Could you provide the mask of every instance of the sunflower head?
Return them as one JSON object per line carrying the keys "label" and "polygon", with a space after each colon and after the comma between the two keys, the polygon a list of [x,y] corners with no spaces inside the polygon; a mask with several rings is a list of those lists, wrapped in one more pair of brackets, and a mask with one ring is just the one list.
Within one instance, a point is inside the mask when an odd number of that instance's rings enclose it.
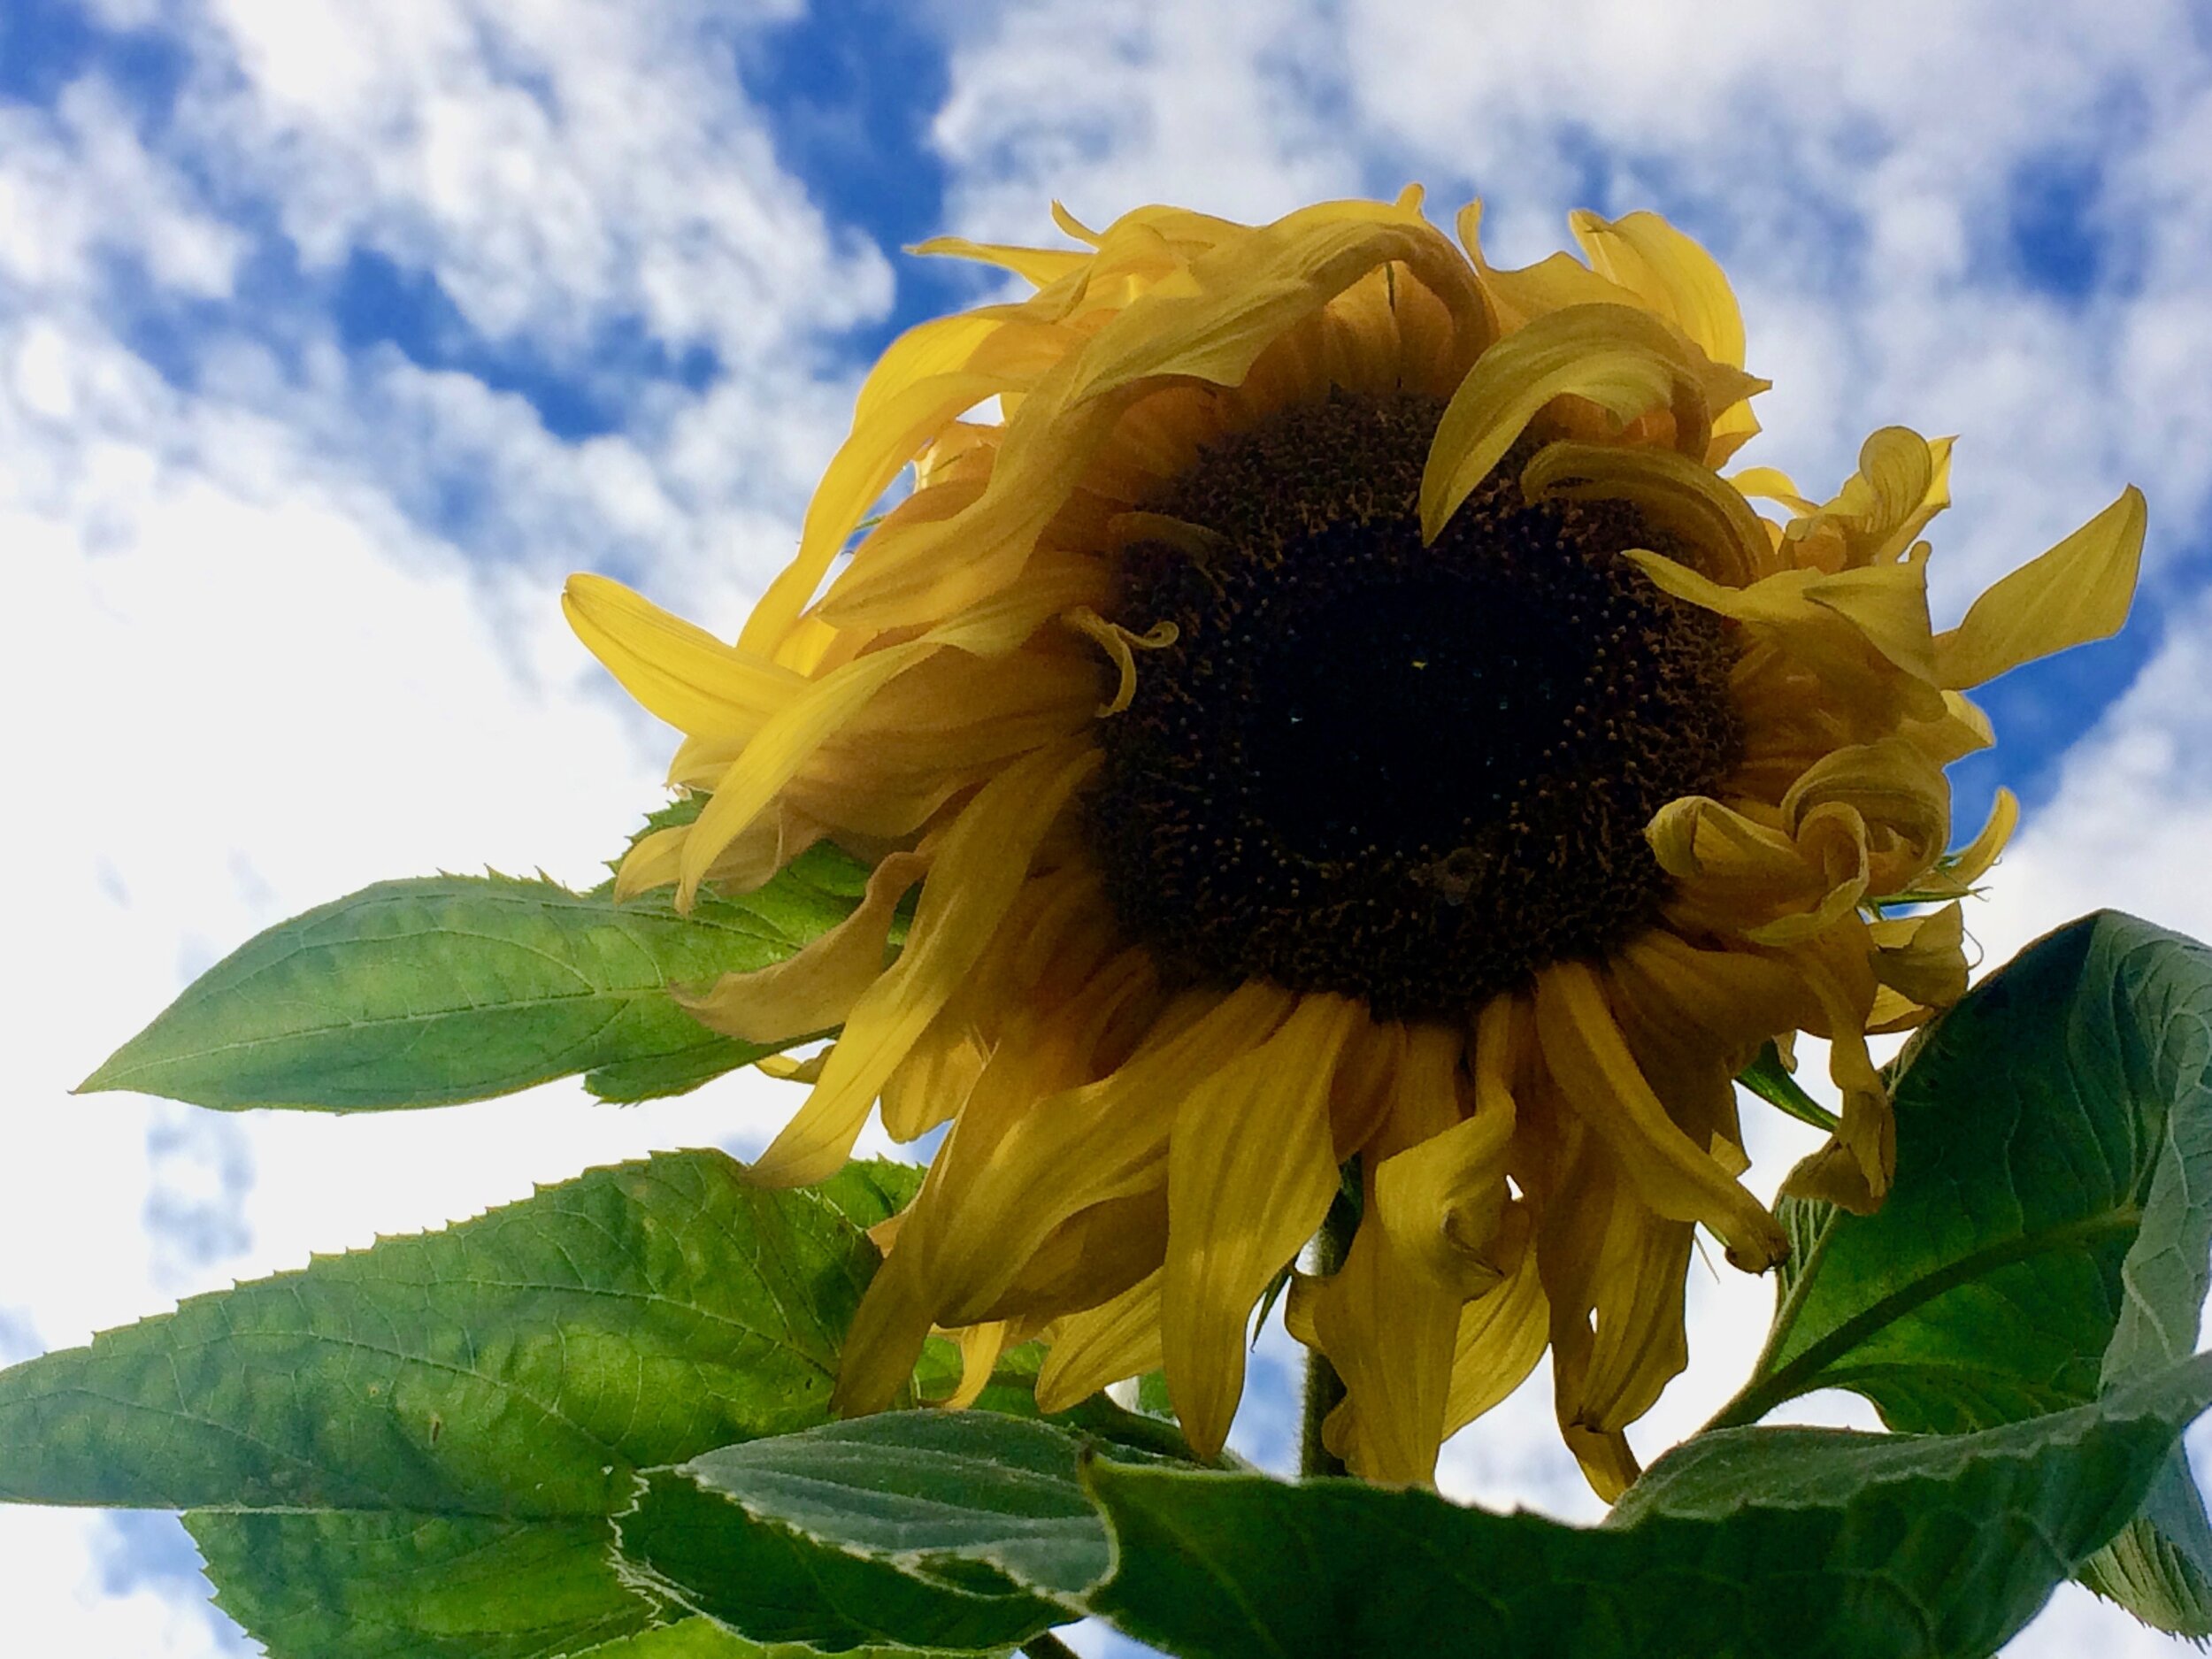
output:
{"label": "sunflower head", "polygon": [[[1993,588],[1947,633],[1930,626],[1921,532],[1947,501],[1949,443],[1886,428],[1826,502],[1773,470],[1720,471],[1755,430],[1739,309],[1714,261],[1655,216],[1573,219],[1580,254],[1501,271],[1482,258],[1472,207],[1447,238],[1410,191],[1395,202],[1326,203],[1256,227],[1154,206],[1094,232],[1059,213],[1069,250],[929,244],[1005,268],[1029,293],[912,329],[874,367],[786,568],[729,645],[596,577],[571,582],[573,626],[639,701],[683,731],[671,780],[707,797],[694,821],[647,837],[622,866],[620,889],[749,887],[824,838],[875,861],[853,916],[791,960],[698,991],[699,1018],[756,1041],[842,1028],[755,1179],[803,1184],[834,1171],[872,1109],[900,1139],[952,1125],[862,1305],[838,1393],[849,1410],[893,1399],[933,1327],[960,1338],[971,1398],[1006,1341],[1044,1337],[1046,1409],[1158,1365],[1194,1445],[1217,1450],[1240,1397],[1249,1319],[1352,1177],[1361,1219],[1343,1262],[1293,1286],[1289,1324],[1346,1381],[1327,1437],[1356,1473],[1426,1481],[1442,1438],[1509,1394],[1549,1349],[1562,1432],[1605,1495],[1635,1478],[1624,1432],[1685,1362],[1682,1279],[1698,1225],[1755,1272],[1787,1248],[1775,1217],[1748,1192],[1732,1078],[1766,1042],[1824,1037],[1844,1106],[1832,1142],[1791,1174],[1788,1189],[1868,1209],[1892,1179],[1890,1108],[1866,1038],[1916,1025],[1965,987],[1960,903],[2010,831],[2011,797],[1955,853],[1944,766],[1990,739],[1963,690],[2032,657],[2114,631],[2126,612],[2144,520],[2136,493]],[[912,486],[856,541],[864,518],[910,466]],[[920,887],[903,948],[887,960],[895,913]]]}

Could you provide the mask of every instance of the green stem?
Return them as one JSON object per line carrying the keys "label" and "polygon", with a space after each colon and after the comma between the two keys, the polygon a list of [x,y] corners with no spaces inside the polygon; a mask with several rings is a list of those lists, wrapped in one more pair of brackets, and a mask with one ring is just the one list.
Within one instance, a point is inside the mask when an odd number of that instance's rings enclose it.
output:
{"label": "green stem", "polygon": [[[1346,1465],[1325,1448],[1322,1432],[1325,1419],[1346,1394],[1345,1386],[1333,1363],[1317,1350],[1310,1350],[1307,1361],[1302,1430],[1300,1474],[1304,1477],[1348,1475]],[[1314,1240],[1312,1253],[1314,1271],[1323,1277],[1335,1272],[1344,1265],[1358,1221],[1357,1210],[1341,1193],[1333,1203]]]}
{"label": "green stem", "polygon": [[1032,1659],[1079,1659],[1074,1652],[1048,1630],[1041,1632],[1022,1644],[1019,1651]]}

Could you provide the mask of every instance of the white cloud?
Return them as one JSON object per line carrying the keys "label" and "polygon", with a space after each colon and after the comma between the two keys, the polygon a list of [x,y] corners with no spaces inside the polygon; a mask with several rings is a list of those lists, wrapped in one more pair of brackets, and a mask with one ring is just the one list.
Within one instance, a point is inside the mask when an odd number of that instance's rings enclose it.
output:
{"label": "white cloud", "polygon": [[83,80],[64,89],[52,113],[0,104],[0,303],[12,288],[33,295],[84,292],[99,282],[96,261],[102,256],[134,259],[153,284],[190,295],[216,298],[228,294],[246,239],[206,211],[173,165],[147,151],[116,93],[98,80]]}
{"label": "white cloud", "polygon": [[647,7],[549,0],[517,7],[468,0],[417,0],[365,9],[340,0],[204,0],[189,29],[197,65],[178,124],[232,184],[270,197],[309,265],[327,267],[363,246],[432,273],[479,333],[571,353],[589,347],[595,331],[632,318],[673,349],[703,342],[741,359],[793,349],[810,334],[879,316],[890,301],[889,269],[872,246],[832,229],[777,162],[768,130],[738,92],[731,35],[789,12],[783,4],[726,10],[681,0]]}

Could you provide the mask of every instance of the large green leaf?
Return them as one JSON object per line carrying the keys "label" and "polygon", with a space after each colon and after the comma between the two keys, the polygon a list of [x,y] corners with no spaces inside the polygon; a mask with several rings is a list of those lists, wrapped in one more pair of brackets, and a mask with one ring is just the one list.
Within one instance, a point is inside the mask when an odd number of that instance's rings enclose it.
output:
{"label": "large green leaf", "polygon": [[1740,1429],[1702,1435],[1656,1463],[1602,1527],[1582,1531],[1535,1516],[1457,1509],[1425,1493],[1094,1462],[1086,1477],[1112,1532],[1116,1573],[1084,1602],[1132,1634],[1187,1659],[1333,1659],[1343,1654],[1509,1653],[1521,1659],[1972,1659],[1993,1652],[2035,1615],[2054,1586],[2110,1536],[2139,1503],[2185,1422],[2212,1401],[2212,1357],[2181,1362],[2087,1406],[1968,1436],[1903,1437],[1801,1429]]}
{"label": "large green leaf", "polygon": [[85,1081],[84,1090],[131,1089],[221,1109],[273,1106],[356,1111],[447,1104],[494,1096],[577,1072],[603,1098],[628,1101],[681,1091],[773,1050],[709,1033],[672,1001],[668,989],[784,960],[851,913],[867,872],[826,845],[813,849],[758,891],[735,899],[704,896],[688,917],[656,894],[618,903],[607,890],[580,895],[543,880],[447,877],[381,883],[280,924],[257,936],[209,971]]}
{"label": "large green leaf", "polygon": [[593,1172],[472,1220],[185,1302],[178,1310],[0,1372],[0,1499],[153,1507],[393,1509],[510,1517],[603,1515],[629,1501],[632,1468],[679,1461],[715,1446],[823,1421],[844,1329],[878,1258],[861,1229],[898,1207],[917,1173],[896,1164],[856,1164],[818,1190],[772,1193],[749,1186],[725,1154],[673,1154]]}
{"label": "large green leaf", "polygon": [[640,1490],[636,1509],[616,1521],[625,1578],[657,1598],[697,1612],[751,1640],[841,1652],[883,1644],[973,1652],[1001,1649],[1077,1616],[983,1568],[964,1583],[957,1558],[948,1557],[928,1575],[843,1549],[757,1517],[680,1472],[654,1473]]}
{"label": "large green leaf", "polygon": [[546,1659],[643,1632],[664,1617],[661,1604],[613,1574],[611,1512],[631,1502],[639,1468],[823,1421],[844,1330],[878,1256],[864,1233],[911,1197],[921,1171],[895,1164],[856,1164],[816,1190],[771,1193],[747,1185],[731,1159],[714,1151],[677,1154],[595,1171],[473,1220],[232,1289],[0,1373],[0,1498],[185,1509],[225,1606],[280,1659]]}
{"label": "large green leaf", "polygon": [[703,1488],[749,1511],[849,1551],[929,1575],[941,1560],[985,1565],[1015,1582],[1072,1595],[1103,1576],[1110,1564],[1097,1516],[1077,1481],[1079,1440],[1043,1423],[985,1413],[926,1411],[884,1414],[715,1450],[685,1464],[680,1471]]}
{"label": "large green leaf", "polygon": [[838,1649],[886,1638],[915,1645],[992,1647],[1018,1641],[1074,1617],[1067,1603],[1110,1568],[1104,1528],[1077,1479],[1079,1440],[1043,1423],[984,1411],[886,1414],[716,1450],[651,1479],[634,1513],[618,1519],[622,1556],[640,1582],[747,1635]]}
{"label": "large green leaf", "polygon": [[[1824,1204],[1785,1203],[1794,1247],[1770,1341],[1744,1391],[1716,1423],[1749,1423],[1784,1401],[1818,1387],[1847,1387],[1871,1400],[1891,1428],[1947,1432],[1988,1427],[2091,1399],[2101,1387],[2193,1351],[2212,1251],[2212,951],[2132,918],[2104,913],[2059,929],[1983,983],[1910,1051],[1897,1077],[1898,1181],[1878,1213],[1859,1217]],[[2147,1514],[2085,1571],[2085,1580],[2167,1629],[2212,1634],[2212,1530],[2177,1454]]]}
{"label": "large green leaf", "polygon": [[[550,1659],[588,1652],[595,1659],[808,1659],[809,1649],[756,1645],[700,1617],[683,1617],[621,1580],[614,1568],[612,1525],[603,1517],[557,1521],[511,1521],[477,1517],[442,1518],[393,1512],[246,1513],[202,1510],[187,1517],[224,1609],[280,1659]],[[874,1659],[895,1651],[877,1647],[855,1659]]]}
{"label": "large green leaf", "polygon": [[223,1609],[279,1659],[555,1659],[647,1632],[662,1616],[658,1606],[618,1578],[611,1561],[612,1527],[603,1516],[531,1521],[391,1511],[243,1512],[201,1510],[186,1518]]}

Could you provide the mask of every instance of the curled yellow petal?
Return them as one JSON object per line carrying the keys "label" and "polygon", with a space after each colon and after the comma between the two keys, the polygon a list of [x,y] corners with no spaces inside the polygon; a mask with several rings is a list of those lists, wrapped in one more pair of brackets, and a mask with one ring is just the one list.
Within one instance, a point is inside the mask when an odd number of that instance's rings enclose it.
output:
{"label": "curled yellow petal", "polygon": [[1715,362],[1741,368],[1745,360],[1745,333],[1740,308],[1722,268],[1701,246],[1655,213],[1639,211],[1610,221],[1584,209],[1570,213],[1570,226],[1594,269],[1677,326]]}
{"label": "curled yellow petal", "polygon": [[1631,305],[1585,304],[1538,318],[1485,351],[1445,409],[1423,478],[1419,500],[1423,538],[1430,542],[1538,414],[1554,398],[1571,394],[1597,403],[1624,423],[1655,409],[1673,414],[1677,449],[1692,457],[1704,456],[1716,397],[1731,403],[1754,387],[1748,377],[1715,366],[1663,321]]}
{"label": "curled yellow petal", "polygon": [[1087,399],[1154,376],[1187,376],[1229,386],[1240,383],[1264,349],[1371,271],[1394,261],[1408,266],[1453,308],[1470,333],[1469,352],[1480,346],[1483,313],[1467,272],[1415,204],[1338,201],[1303,209],[1194,257],[1178,280],[1166,281],[1110,320],[1087,348],[1076,395]]}
{"label": "curled yellow petal", "polygon": [[1117,672],[1117,689],[1112,696],[1095,709],[1097,718],[1107,718],[1123,712],[1134,698],[1137,673],[1134,651],[1163,649],[1173,645],[1179,637],[1177,624],[1168,620],[1156,621],[1142,634],[1102,618],[1096,611],[1086,605],[1062,614],[1063,624],[1098,643],[1108,655]]}
{"label": "curled yellow petal", "polygon": [[1724,586],[1740,588],[1757,578],[1766,562],[1770,544],[1764,529],[1741,495],[1700,462],[1671,450],[1624,448],[1562,441],[1545,446],[1524,470],[1521,483],[1527,498],[1620,499],[1633,502],[1647,523],[1674,535],[1702,556],[1702,572]]}

